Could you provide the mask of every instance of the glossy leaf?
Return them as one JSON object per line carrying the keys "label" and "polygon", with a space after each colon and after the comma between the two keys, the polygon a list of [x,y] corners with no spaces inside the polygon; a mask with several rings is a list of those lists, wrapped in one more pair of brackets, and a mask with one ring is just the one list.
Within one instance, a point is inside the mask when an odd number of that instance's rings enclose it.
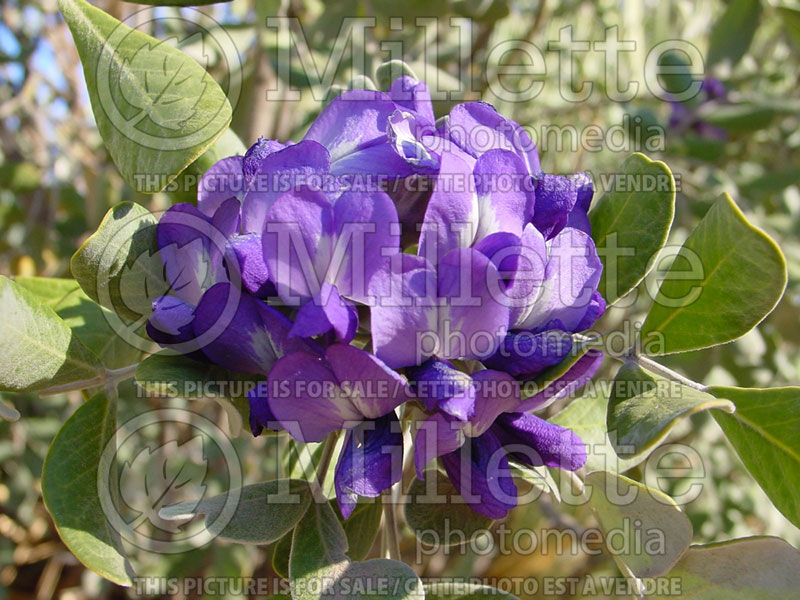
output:
{"label": "glossy leaf", "polygon": [[2,340],[4,356],[0,364],[0,391],[37,391],[53,386],[96,377],[104,371],[99,359],[82,343],[80,339],[52,309],[40,301],[34,294],[5,277],[0,276],[0,340]]}
{"label": "glossy leaf", "polygon": [[655,374],[633,363],[626,363],[619,369],[613,384],[608,406],[607,430],[615,434],[615,449],[619,455],[627,457],[649,452],[660,443],[679,420],[701,411],[714,408],[733,412],[735,406],[731,402]]}
{"label": "glossy leaf", "polygon": [[[800,552],[782,539],[771,537],[751,537],[713,544],[692,546],[670,572],[668,577],[677,579],[680,589],[680,596],[697,600],[784,600],[795,598],[800,587]],[[649,597],[663,600],[676,596],[658,594]]]}
{"label": "glossy leaf", "polygon": [[225,131],[231,120],[232,109],[223,91],[210,75],[193,59],[176,48],[131,28],[83,0],[59,0],[59,7],[71,31],[82,62],[90,99],[100,133],[113,160],[125,180],[138,191],[148,193],[160,191],[179,173],[201,155]]}
{"label": "glossy leaf", "polygon": [[408,499],[404,508],[406,522],[421,542],[441,547],[462,545],[470,542],[475,535],[489,528],[494,520],[477,513],[465,504],[447,476],[439,470],[427,470],[425,479],[421,480],[415,477],[407,491]]}
{"label": "glossy leaf", "polygon": [[255,544],[267,544],[277,541],[293,529],[307,511],[312,501],[311,492],[307,483],[295,480],[274,480],[245,486],[239,490],[239,499],[232,514],[226,515],[222,512],[227,509],[229,492],[211,498],[180,503],[163,508],[159,512],[160,517],[167,520],[182,520],[191,518],[199,514],[205,515],[206,526],[210,532],[222,538],[242,543]]}
{"label": "glossy leaf", "polygon": [[591,490],[590,502],[606,535],[606,545],[616,561],[623,563],[637,578],[660,577],[670,570],[690,544],[693,532],[691,522],[672,499],[667,495],[621,475],[601,471],[588,474],[584,482]]}
{"label": "glossy leaf", "polygon": [[718,397],[728,399],[736,405],[736,413],[730,414],[715,411],[711,412],[744,464],[775,505],[790,520],[800,528],[800,426],[800,387],[791,387],[768,389],[752,389],[721,387],[711,387],[708,391]]}
{"label": "glossy leaf", "polygon": [[745,334],[771,312],[783,294],[787,279],[785,259],[775,242],[762,231],[752,226],[729,196],[725,194],[718,199],[683,245],[669,270],[645,321],[641,334],[644,340],[651,335],[663,336],[663,354],[695,350],[729,342]]}
{"label": "glossy leaf", "polygon": [[604,265],[603,275],[598,289],[610,305],[636,287],[653,267],[659,250],[664,246],[674,217],[675,197],[675,184],[670,170],[663,162],[653,161],[644,155],[637,153],[627,158],[612,181],[612,186],[593,206],[589,214],[592,230],[592,235]]}
{"label": "glossy leaf", "polygon": [[584,395],[574,400],[565,408],[549,420],[554,423],[570,429],[579,436],[586,445],[588,454],[585,467],[588,472],[604,470],[621,473],[637,465],[645,459],[646,455],[639,455],[628,458],[623,458],[617,455],[614,444],[607,432],[606,420],[608,404],[608,390],[600,385],[588,386]]}
{"label": "glossy leaf", "polygon": [[116,428],[116,405],[103,393],[99,393],[84,404],[66,421],[53,441],[46,457],[42,473],[42,491],[44,502],[55,524],[59,535],[69,549],[83,564],[103,577],[120,585],[131,586],[133,573],[125,556],[118,533],[110,527],[102,508],[99,490],[109,491],[110,483],[98,481],[98,470],[105,447],[113,438]]}
{"label": "glossy leaf", "polygon": [[164,292],[167,286],[164,281],[163,264],[159,255],[156,237],[156,218],[144,207],[132,202],[124,202],[115,206],[105,215],[96,232],[89,237],[71,258],[70,265],[72,274],[89,297],[104,307],[125,318],[142,323],[142,317],[150,314],[152,301]]}

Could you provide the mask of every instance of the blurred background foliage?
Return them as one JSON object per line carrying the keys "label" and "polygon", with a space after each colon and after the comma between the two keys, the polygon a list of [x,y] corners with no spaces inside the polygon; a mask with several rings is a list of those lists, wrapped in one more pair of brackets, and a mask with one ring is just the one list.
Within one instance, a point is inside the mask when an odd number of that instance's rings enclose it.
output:
{"label": "blurred background foliage", "polygon": [[[585,1],[523,0],[408,0],[399,4],[374,0],[238,0],[204,7],[206,30],[224,27],[241,56],[241,72],[229,73],[220,54],[194,40],[192,30],[170,31],[168,21],[143,25],[156,37],[188,40],[180,49],[199,59],[216,78],[241,77],[242,87],[231,127],[247,145],[262,137],[297,140],[320,109],[327,90],[313,84],[301,66],[310,57],[323,70],[346,17],[375,17],[377,22],[354,53],[366,55],[365,71],[369,76],[386,57],[381,43],[402,42],[403,58],[434,88],[456,91],[461,81],[472,81],[470,89],[435,103],[439,116],[457,101],[483,99],[523,125],[569,133],[562,140],[538,139],[543,168],[549,172],[591,171],[598,188],[630,152],[642,151],[669,164],[678,182],[678,205],[671,243],[680,243],[718,195],[728,190],[751,219],[775,237],[789,261],[790,286],[775,312],[756,329],[734,343],[669,359],[666,364],[704,383],[771,387],[800,382],[800,88],[800,5],[756,0]],[[75,46],[53,0],[3,0],[0,33],[0,272],[7,275],[69,277],[69,258],[113,204],[129,199],[161,211],[179,198],[167,192],[149,196],[136,193],[122,181],[97,132]],[[24,416],[15,424],[0,422],[0,598],[119,598],[130,594],[80,567],[60,542],[41,502],[39,480],[46,449],[60,425],[82,400],[80,393],[43,398],[32,395],[5,395]],[[730,450],[714,420],[702,413],[675,430],[670,439],[692,446],[703,459],[701,468],[675,461],[670,490],[678,494],[692,475],[702,475],[703,493],[684,508],[695,525],[695,543],[774,533],[800,545],[800,531],[783,519]],[[423,576],[531,577],[618,573],[608,556],[525,554],[482,556],[468,551],[462,556],[432,556],[421,565]],[[645,82],[647,52],[663,40],[687,40],[705,57],[705,75],[721,81],[727,93],[720,99],[706,92],[680,105],[650,93]],[[188,554],[164,556],[132,550],[140,575],[271,576],[272,549],[216,543]],[[606,86],[604,53],[593,51],[575,53],[576,79],[595,86],[586,100],[570,103],[562,93],[557,49],[560,32],[571,25],[574,40],[601,41],[617,26],[620,39],[635,41],[635,51],[620,53],[618,80],[638,82],[638,94],[627,101],[614,101]],[[582,530],[595,524],[587,509],[560,512],[547,498],[514,512],[510,526]],[[247,432],[235,439],[248,483],[275,476],[276,438],[252,439]],[[267,26],[267,16],[297,17],[307,49],[282,56],[288,37]],[[186,401],[145,398],[128,383],[122,388],[122,410],[132,415],[160,405],[182,406]],[[507,74],[507,65],[530,64],[525,44],[534,44],[546,58],[546,75]],[[143,8],[116,0],[98,0],[94,3],[121,20]],[[525,102],[509,102],[502,90],[523,90],[537,80],[542,92]],[[268,90],[285,91],[287,74],[301,98],[292,102],[266,101]],[[346,51],[333,81],[344,88],[357,73]],[[217,420],[225,420],[215,402],[192,401],[189,408]],[[624,312],[627,319],[644,314],[649,300],[641,293]],[[580,135],[593,125],[604,133],[599,144],[580,143]],[[611,310],[603,326],[622,328],[622,310]],[[417,17],[438,17],[437,27],[414,26]],[[681,73],[661,83],[681,90]],[[642,465],[628,474],[640,480],[648,475]],[[411,537],[404,544],[409,562],[415,554]],[[668,64],[684,64],[683,56],[673,53]],[[471,44],[461,26],[471,19]],[[158,8],[165,17],[180,9]]]}

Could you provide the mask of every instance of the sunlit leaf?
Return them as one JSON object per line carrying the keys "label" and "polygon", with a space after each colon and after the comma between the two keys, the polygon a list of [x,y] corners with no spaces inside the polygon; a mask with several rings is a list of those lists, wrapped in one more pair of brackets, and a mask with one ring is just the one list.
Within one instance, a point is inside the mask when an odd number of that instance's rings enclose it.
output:
{"label": "sunlit leaf", "polygon": [[785,259],[775,242],[762,231],[752,226],[729,196],[725,193],[715,203],[685,242],[667,273],[643,326],[641,334],[645,340],[650,336],[663,336],[663,354],[690,351],[725,343],[741,337],[771,312],[783,294],[787,279]]}
{"label": "sunlit leaf", "polygon": [[103,393],[99,393],[85,403],[65,422],[52,444],[45,460],[42,475],[42,492],[45,504],[64,543],[82,563],[100,575],[120,585],[131,586],[133,573],[125,555],[118,533],[111,528],[104,513],[99,495],[101,489],[110,493],[110,482],[97,481],[107,473],[105,468],[98,474],[104,449],[113,438],[116,428],[116,405]]}
{"label": "sunlit leaf", "polygon": [[790,387],[767,389],[753,389],[722,387],[711,387],[708,391],[718,397],[732,401],[736,406],[736,413],[728,414],[716,410],[711,413],[720,425],[744,464],[775,505],[790,520],[800,528],[800,415],[800,387]]}

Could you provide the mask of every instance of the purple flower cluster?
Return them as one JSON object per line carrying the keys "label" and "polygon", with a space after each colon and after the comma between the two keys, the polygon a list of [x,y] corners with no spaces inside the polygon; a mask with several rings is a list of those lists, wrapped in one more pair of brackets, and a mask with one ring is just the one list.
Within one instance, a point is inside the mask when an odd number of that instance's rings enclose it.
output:
{"label": "purple flower cluster", "polygon": [[446,118],[436,121],[426,85],[407,76],[396,79],[388,93],[349,90],[331,102],[316,119],[301,142],[287,144],[261,139],[242,156],[227,157],[211,167],[200,183],[197,206],[179,203],[168,210],[158,223],[158,243],[172,291],[154,302],[147,333],[160,345],[231,370],[265,378],[249,395],[251,424],[255,436],[265,428],[284,429],[301,442],[320,442],[335,430],[347,431],[335,472],[335,488],[342,513],[349,517],[359,496],[375,497],[401,478],[404,435],[396,410],[404,404],[411,426],[418,475],[437,456],[457,489],[475,511],[498,519],[516,504],[516,488],[509,472],[509,461],[575,470],[584,464],[587,450],[576,434],[529,414],[577,388],[592,376],[603,356],[593,350],[574,363],[556,387],[522,400],[519,385],[566,358],[572,350],[572,333],[589,328],[606,308],[598,289],[602,266],[589,233],[587,213],[594,190],[587,175],[561,176],[541,173],[536,147],[522,128],[485,103],[458,104]]}

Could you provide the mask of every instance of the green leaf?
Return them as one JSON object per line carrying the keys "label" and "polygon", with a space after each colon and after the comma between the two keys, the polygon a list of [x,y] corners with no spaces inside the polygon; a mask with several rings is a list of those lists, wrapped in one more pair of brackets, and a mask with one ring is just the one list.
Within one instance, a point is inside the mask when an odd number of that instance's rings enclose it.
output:
{"label": "green leaf", "polygon": [[120,368],[136,362],[141,355],[141,351],[130,344],[111,327],[112,318],[110,312],[90,299],[75,280],[38,277],[19,277],[14,280],[18,285],[30,291],[56,312],[85,346],[97,356],[105,367],[111,369]]}
{"label": "green leaf", "polygon": [[83,0],[59,0],[59,7],[71,31],[82,62],[90,99],[100,133],[113,160],[125,180],[137,191],[148,193],[160,191],[185,168],[199,157],[224,131],[230,123],[232,110],[223,90],[197,62],[176,48],[131,28]]}
{"label": "green leaf", "polygon": [[619,369],[613,384],[608,406],[607,431],[617,434],[610,436],[618,454],[627,457],[648,453],[660,443],[679,420],[701,411],[715,408],[734,412],[734,406],[731,402],[655,374],[633,363],[626,363]]}
{"label": "green leaf", "polygon": [[[342,519],[337,510],[339,517],[346,534],[348,542],[348,555],[351,560],[360,561],[367,557],[376,539],[382,519],[383,505],[380,498],[374,499],[364,499],[360,500],[353,512],[347,520]],[[330,500],[332,506],[336,506],[336,499]]]}
{"label": "green leaf", "polygon": [[183,355],[179,355],[170,350],[162,350],[142,360],[136,369],[135,376],[137,385],[152,395],[166,397],[178,397],[194,400],[212,399],[218,402],[225,411],[231,433],[237,437],[241,432],[243,422],[249,421],[249,403],[245,394],[259,382],[255,376],[233,372],[219,366],[201,362]]}
{"label": "green leaf", "polygon": [[39,300],[34,294],[5,277],[0,276],[0,334],[4,355],[0,365],[0,391],[35,391],[58,385],[96,377],[104,371],[99,359],[81,342],[79,338],[54,311]]}
{"label": "green leaf", "polygon": [[156,237],[156,218],[144,207],[132,202],[124,202],[115,206],[105,215],[96,232],[89,237],[71,258],[70,266],[72,274],[89,297],[104,307],[125,318],[134,321],[141,321],[142,317],[150,314],[152,300],[166,291],[167,284],[164,280],[163,264],[159,255]]}
{"label": "green leaf", "polygon": [[376,69],[375,80],[377,86],[381,91],[388,92],[393,82],[398,78],[404,76],[409,76],[415,79],[419,79],[411,67],[402,60],[393,60],[380,64]]}
{"label": "green leaf", "polygon": [[[240,497],[235,504],[228,499],[231,491],[206,499],[178,503],[159,510],[159,517],[168,520],[184,520],[200,514],[205,515],[205,523],[208,530],[219,537],[241,543],[256,544],[268,544],[279,540],[293,529],[307,511],[312,502],[311,490],[306,482],[295,480],[275,480],[245,486],[236,491]],[[232,505],[236,508],[232,514],[223,513]]]}
{"label": "green leaf", "polygon": [[747,53],[758,26],[761,14],[761,0],[737,0],[728,4],[726,10],[712,28],[707,56],[707,65],[714,65],[720,62],[727,61],[732,67]]}
{"label": "green leaf", "polygon": [[347,556],[348,544],[346,533],[330,502],[326,501],[317,487],[314,501],[295,529],[292,540],[292,547],[289,563],[289,577],[293,600],[316,600],[322,597],[374,599],[389,600],[422,600],[424,596],[422,582],[410,567],[402,563],[386,559],[375,559],[364,562],[350,562]]}
{"label": "green leaf", "polygon": [[347,569],[350,562],[346,554],[347,548],[347,539],[346,534],[329,501],[314,498],[310,507],[295,528],[292,539],[292,547],[289,563],[289,578],[294,600],[316,600],[321,596],[325,587],[322,583],[330,584],[341,576]]}
{"label": "green leaf", "polygon": [[780,6],[775,7],[775,8],[782,21],[784,27],[786,31],[791,37],[798,48],[800,48],[800,10],[790,7]]}
{"label": "green leaf", "polygon": [[700,107],[697,112],[697,117],[711,125],[721,127],[733,133],[749,133],[768,127],[772,122],[779,112],[776,108],[768,104],[749,101],[722,104],[715,102],[706,104]]}
{"label": "green leaf", "polygon": [[493,520],[475,512],[464,502],[448,477],[438,470],[431,469],[425,472],[425,479],[421,480],[415,477],[409,486],[407,493],[408,498],[404,508],[406,522],[420,541],[438,547],[459,546],[470,542],[474,536],[488,529],[492,525]]}
{"label": "green leaf", "polygon": [[587,388],[583,396],[574,400],[565,408],[549,420],[554,423],[570,429],[580,437],[587,446],[588,455],[585,467],[588,472],[605,470],[620,473],[632,468],[644,460],[647,455],[641,455],[628,458],[622,458],[617,455],[615,448],[607,432],[606,421],[608,402],[608,394],[606,389],[599,385],[592,385]]}
{"label": "green leaf", "polygon": [[293,530],[288,533],[275,544],[273,549],[272,566],[275,573],[284,579],[288,579],[289,575],[289,561],[292,545]]}
{"label": "green leaf", "polygon": [[653,336],[663,336],[663,355],[711,347],[737,339],[749,331],[771,312],[781,298],[787,281],[786,262],[779,248],[771,238],[748,222],[740,210],[727,194],[722,194],[684,243],[670,268],[645,321],[641,333],[643,339]]}
{"label": "green leaf", "polygon": [[483,585],[456,582],[452,583],[444,583],[430,584],[425,586],[425,596],[426,600],[474,600],[482,598],[498,598],[502,600],[519,600],[516,596],[498,589]]}
{"label": "green leaf", "polygon": [[589,214],[593,237],[604,265],[603,275],[598,289],[609,305],[613,303],[636,287],[653,267],[659,250],[664,246],[674,217],[675,195],[675,184],[670,170],[663,162],[653,161],[644,155],[637,153],[627,158],[620,168],[608,191],[595,203]]}
{"label": "green leaf", "polygon": [[[680,588],[679,597],[697,600],[786,600],[797,597],[797,592],[800,587],[800,553],[784,540],[773,537],[751,537],[713,544],[692,546],[684,555],[669,574],[670,579],[675,578]],[[675,598],[674,594],[657,594],[650,597],[660,600]]]}
{"label": "green leaf", "polygon": [[767,389],[752,389],[721,387],[710,387],[709,392],[718,397],[733,401],[737,411],[733,414],[711,411],[744,464],[775,505],[791,522],[800,527],[800,429],[797,424],[800,419],[800,387],[791,387]]}
{"label": "green leaf", "polygon": [[101,457],[106,446],[113,439],[116,428],[116,405],[103,393],[99,393],[84,404],[65,422],[53,441],[45,460],[42,473],[42,494],[47,509],[52,517],[59,535],[71,552],[87,567],[112,582],[126,586],[132,585],[133,572],[125,556],[119,536],[110,526],[104,514],[98,490],[110,490],[108,482],[98,480],[107,470],[98,475]]}
{"label": "green leaf", "polygon": [[621,475],[601,471],[588,474],[584,482],[591,487],[590,501],[606,538],[606,546],[616,561],[621,562],[638,578],[658,577],[668,572],[690,545],[693,532],[691,522],[670,497],[663,493]]}
{"label": "green leaf", "polygon": [[19,420],[20,414],[14,407],[7,404],[0,399],[0,417],[4,420],[13,422]]}

